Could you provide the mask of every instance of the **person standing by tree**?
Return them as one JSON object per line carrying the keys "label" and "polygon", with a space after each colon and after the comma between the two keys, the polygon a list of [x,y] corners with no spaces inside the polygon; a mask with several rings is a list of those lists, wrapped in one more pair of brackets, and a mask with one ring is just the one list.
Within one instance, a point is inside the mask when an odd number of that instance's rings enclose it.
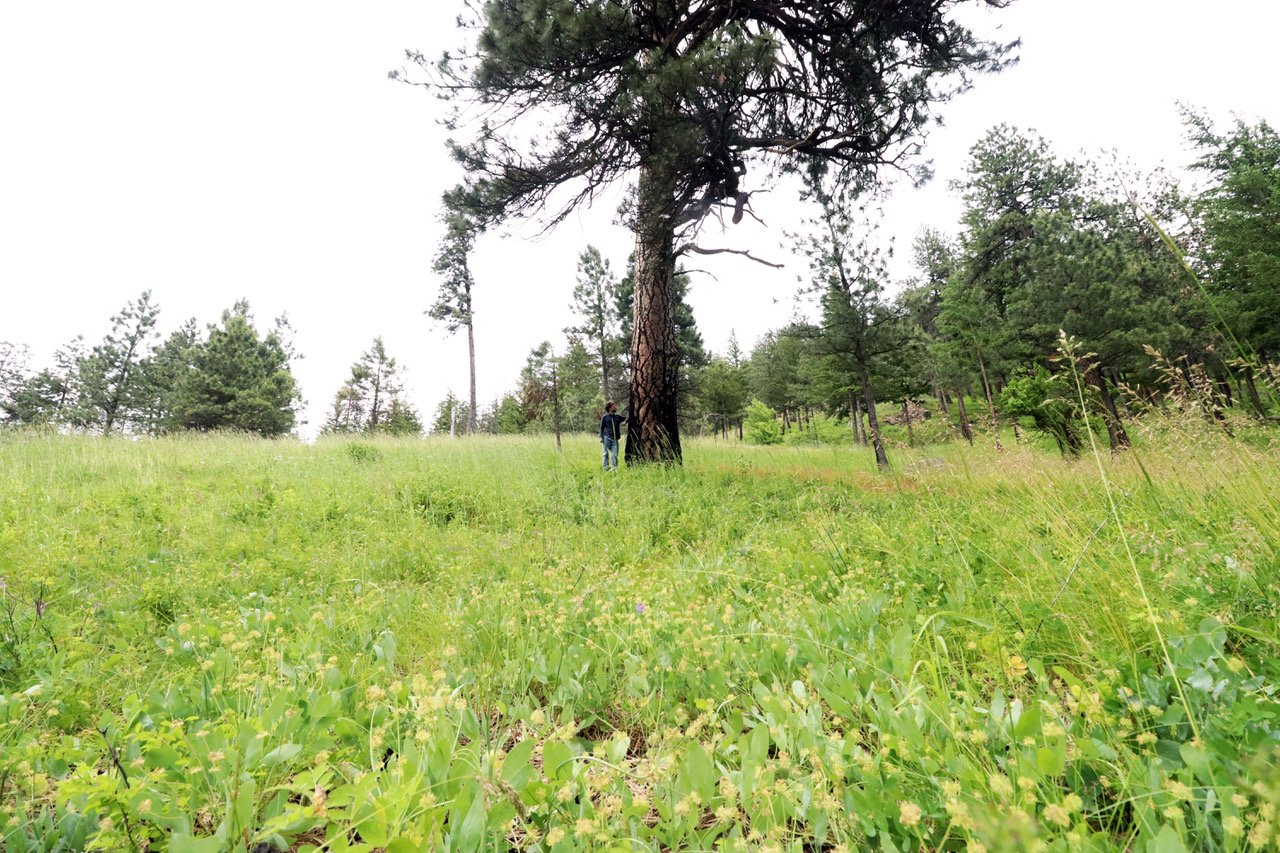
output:
{"label": "person standing by tree", "polygon": [[616,413],[616,402],[608,401],[605,405],[605,412],[600,423],[600,434],[603,450],[603,470],[616,470],[618,466],[618,455],[622,426],[626,419]]}

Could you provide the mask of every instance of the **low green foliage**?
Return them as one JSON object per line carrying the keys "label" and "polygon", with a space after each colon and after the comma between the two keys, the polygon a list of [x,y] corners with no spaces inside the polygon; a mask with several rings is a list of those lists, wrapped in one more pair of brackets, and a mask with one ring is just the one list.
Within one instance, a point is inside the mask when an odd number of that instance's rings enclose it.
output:
{"label": "low green foliage", "polygon": [[782,443],[782,433],[780,425],[773,410],[759,400],[752,400],[746,409],[744,425],[744,436],[747,442],[757,445],[770,445]]}
{"label": "low green foliage", "polygon": [[314,446],[219,437],[129,441],[34,435],[0,437],[0,837],[6,850],[308,851],[722,849],[1242,850],[1273,845],[1280,792],[1280,658],[1277,649],[1280,460],[1272,434],[1240,423],[1235,442],[1200,417],[1148,424],[1131,454],[1101,461],[1118,506],[1117,525],[1094,463],[1014,444],[1003,454],[961,443],[892,453],[895,470],[882,476],[862,448],[691,444],[685,469],[643,468],[602,475],[591,439],[569,438],[563,456],[532,438],[329,441]]}

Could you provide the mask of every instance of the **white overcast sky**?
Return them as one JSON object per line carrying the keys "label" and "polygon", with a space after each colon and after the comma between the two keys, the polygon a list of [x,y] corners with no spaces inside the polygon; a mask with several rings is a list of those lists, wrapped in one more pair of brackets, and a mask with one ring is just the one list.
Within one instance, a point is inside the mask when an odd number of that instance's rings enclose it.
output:
{"label": "white overcast sky", "polygon": [[[190,316],[209,323],[238,298],[248,298],[261,327],[287,310],[305,358],[297,367],[313,432],[352,362],[377,334],[403,365],[413,400],[427,417],[447,390],[466,395],[466,340],[447,336],[423,315],[436,290],[429,262],[436,246],[438,198],[459,176],[443,150],[438,101],[424,91],[387,80],[408,47],[433,55],[459,43],[454,0],[339,2],[328,0],[229,0],[225,2],[16,0],[0,4],[0,338],[31,345],[36,367],[77,333],[97,341],[122,304],[149,288],[159,303],[164,335]],[[1023,40],[1020,63],[948,105],[927,146],[938,177],[923,190],[898,193],[888,207],[884,231],[904,250],[922,224],[954,231],[960,206],[945,185],[961,173],[969,145],[1000,121],[1037,130],[1063,154],[1114,148],[1141,167],[1188,163],[1175,102],[1205,107],[1215,117],[1280,118],[1274,39],[1280,28],[1280,5],[1269,0],[1018,0],[1010,8],[975,18],[981,32]],[[630,235],[614,224],[617,194],[543,235],[530,224],[481,239],[474,260],[480,399],[490,400],[513,386],[528,349],[566,326],[577,253],[594,242],[620,270],[630,249]],[[717,277],[696,276],[690,297],[708,347],[721,351],[732,328],[745,346],[790,317],[799,265],[781,248],[783,227],[793,226],[796,205],[783,191],[758,197],[756,210],[771,227],[745,226],[702,238],[703,245],[743,247],[789,264],[779,272],[726,256],[697,260]]]}

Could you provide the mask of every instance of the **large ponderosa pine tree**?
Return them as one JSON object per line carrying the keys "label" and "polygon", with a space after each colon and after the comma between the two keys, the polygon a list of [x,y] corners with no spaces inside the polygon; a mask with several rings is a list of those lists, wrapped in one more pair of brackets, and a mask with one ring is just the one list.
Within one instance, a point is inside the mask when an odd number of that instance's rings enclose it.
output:
{"label": "large ponderosa pine tree", "polygon": [[[548,212],[553,223],[615,180],[635,180],[628,218],[635,235],[635,293],[630,382],[628,461],[680,461],[677,391],[680,361],[672,319],[671,281],[681,254],[712,251],[693,242],[697,228],[707,215],[721,209],[739,221],[750,202],[749,173],[802,172],[850,187],[883,165],[904,166],[916,152],[932,106],[966,86],[971,73],[998,70],[1011,47],[981,40],[950,16],[965,0],[576,0],[492,0],[474,8],[475,47],[437,62],[416,52],[409,54],[454,101],[453,128],[469,115],[483,115],[470,140],[451,145],[469,177],[460,201],[482,227],[516,215]],[[966,0],[976,6],[1001,7],[1009,0]]]}

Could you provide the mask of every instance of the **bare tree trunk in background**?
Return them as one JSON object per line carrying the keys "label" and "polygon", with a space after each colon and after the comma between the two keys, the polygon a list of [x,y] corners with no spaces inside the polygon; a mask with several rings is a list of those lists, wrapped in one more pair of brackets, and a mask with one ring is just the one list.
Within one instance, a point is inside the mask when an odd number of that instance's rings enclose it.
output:
{"label": "bare tree trunk in background", "polygon": [[628,465],[647,462],[678,464],[682,461],[677,419],[677,393],[680,358],[672,312],[671,285],[674,268],[675,181],[662,164],[650,161],[641,167],[637,190],[637,210],[634,270],[633,329],[631,352],[630,394],[625,458]]}
{"label": "bare tree trunk in background", "polygon": [[1233,397],[1230,380],[1226,371],[1220,367],[1215,376],[1215,381],[1219,392],[1225,402],[1226,407],[1230,408],[1233,404]]}
{"label": "bare tree trunk in background", "polygon": [[1098,364],[1094,362],[1087,369],[1085,375],[1086,380],[1096,388],[1104,406],[1103,419],[1108,432],[1110,448],[1113,454],[1132,445],[1122,423],[1116,405],[1105,378]]}
{"label": "bare tree trunk in background", "polygon": [[863,429],[862,420],[862,406],[861,401],[855,398],[852,402],[851,419],[855,441],[865,446],[867,442]]}
{"label": "bare tree trunk in background", "polygon": [[561,435],[561,417],[560,404],[558,392],[558,378],[557,367],[553,361],[551,374],[552,384],[553,410],[553,425],[555,433],[556,445],[557,452],[562,452]]}
{"label": "bare tree trunk in background", "polygon": [[993,400],[993,395],[985,369],[985,365],[980,349],[976,349],[977,357],[980,369],[981,380],[992,423],[996,450],[999,452],[1003,452],[1000,436],[1000,426]]}
{"label": "bare tree trunk in background", "polygon": [[962,390],[956,392],[956,401],[959,418],[959,425],[962,434],[972,447],[974,440],[973,433],[964,402],[964,394]]}
{"label": "bare tree trunk in background", "polygon": [[871,383],[870,376],[865,364],[860,362],[859,367],[862,387],[868,418],[868,429],[874,449],[877,466],[882,470],[888,469],[889,464],[881,436]]}
{"label": "bare tree trunk in background", "polygon": [[475,346],[473,325],[469,317],[466,324],[468,340],[470,396],[466,430],[468,435],[474,435],[477,430],[477,403]]}
{"label": "bare tree trunk in background", "polygon": [[608,366],[605,336],[602,334],[600,338],[600,356],[602,375],[602,392],[603,398],[606,403],[612,400],[611,392],[608,380]]}
{"label": "bare tree trunk in background", "polygon": [[912,422],[912,418],[909,406],[909,402],[904,398],[902,405],[903,413],[908,435],[908,439],[909,447],[915,448],[914,434]]}
{"label": "bare tree trunk in background", "polygon": [[1266,409],[1260,396],[1255,379],[1254,372],[1252,366],[1245,366],[1243,372],[1243,376],[1249,399],[1252,406],[1259,418],[1265,418],[1267,415]]}

